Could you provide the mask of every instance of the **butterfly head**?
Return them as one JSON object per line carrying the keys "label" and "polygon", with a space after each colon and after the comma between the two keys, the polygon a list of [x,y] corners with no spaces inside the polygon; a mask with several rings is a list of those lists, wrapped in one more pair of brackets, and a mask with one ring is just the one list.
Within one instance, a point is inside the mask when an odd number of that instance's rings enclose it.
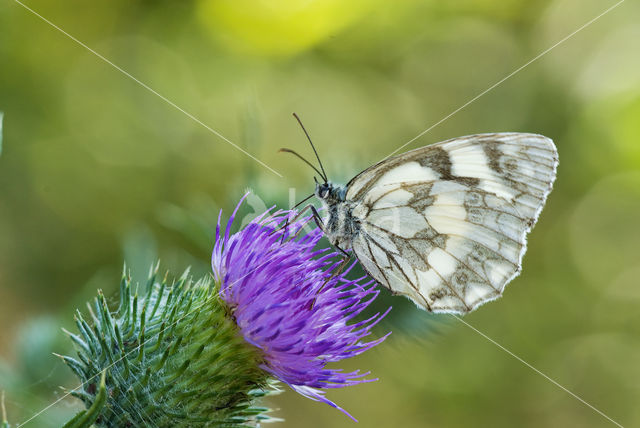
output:
{"label": "butterfly head", "polygon": [[333,202],[344,201],[344,197],[345,189],[341,186],[334,185],[333,183],[326,181],[328,182],[321,183],[316,180],[315,196],[322,201],[326,202],[330,204]]}

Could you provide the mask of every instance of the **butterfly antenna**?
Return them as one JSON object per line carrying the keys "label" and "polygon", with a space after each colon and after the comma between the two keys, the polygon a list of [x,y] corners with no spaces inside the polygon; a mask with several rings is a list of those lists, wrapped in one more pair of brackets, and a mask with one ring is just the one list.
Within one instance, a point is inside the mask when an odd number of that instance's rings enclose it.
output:
{"label": "butterfly antenna", "polygon": [[321,175],[325,182],[326,184],[328,181],[327,175],[321,162],[320,158],[316,149],[307,131],[301,121],[301,120],[298,115],[294,112],[293,115],[296,119],[300,125],[304,132],[310,144],[319,163],[322,173]]}
{"label": "butterfly antenna", "polygon": [[290,149],[284,148],[282,148],[278,151],[281,152],[290,153],[294,155],[300,159],[312,168],[319,174],[323,177],[324,181],[327,182],[326,178],[325,178],[320,170],[319,170],[312,164],[311,163],[296,152]]}

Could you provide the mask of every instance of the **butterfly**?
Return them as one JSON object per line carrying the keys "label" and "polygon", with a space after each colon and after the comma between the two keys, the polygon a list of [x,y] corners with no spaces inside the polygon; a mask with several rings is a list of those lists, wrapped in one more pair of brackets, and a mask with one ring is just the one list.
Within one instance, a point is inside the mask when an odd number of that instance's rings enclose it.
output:
{"label": "butterfly", "polygon": [[520,273],[528,234],[535,224],[555,181],[558,153],[552,140],[542,135],[523,133],[499,133],[462,136],[423,147],[383,160],[359,173],[343,187],[329,181],[314,145],[298,116],[294,114],[310,143],[320,165],[320,170],[291,149],[281,149],[302,159],[320,175],[323,181],[316,180],[315,192],[303,201],[315,196],[325,208],[323,218],[313,205],[309,205],[316,222],[332,245],[347,255],[350,248],[366,272],[380,284],[397,294],[410,298],[421,308],[431,312],[466,313],[489,301],[499,298],[507,284]]}

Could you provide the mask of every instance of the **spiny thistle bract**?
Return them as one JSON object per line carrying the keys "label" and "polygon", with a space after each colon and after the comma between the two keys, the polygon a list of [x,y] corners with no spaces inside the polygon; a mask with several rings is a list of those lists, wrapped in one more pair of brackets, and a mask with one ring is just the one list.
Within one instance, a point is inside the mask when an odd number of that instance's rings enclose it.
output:
{"label": "spiny thistle bract", "polygon": [[90,307],[91,324],[78,311],[75,318],[80,335],[68,333],[77,347],[77,358],[62,357],[82,382],[81,387],[70,392],[88,407],[67,423],[68,427],[88,427],[92,424],[101,427],[228,427],[255,426],[257,422],[269,419],[267,408],[254,406],[254,401],[274,390],[265,372],[259,368],[261,357],[255,348],[247,344],[237,332],[237,328],[228,315],[228,307],[219,299],[217,287],[207,280],[193,282],[186,272],[175,284],[169,284],[166,278],[156,283],[157,265],[151,272],[144,298],[132,290],[130,278],[125,274],[121,284],[119,309],[112,314],[101,291]]}

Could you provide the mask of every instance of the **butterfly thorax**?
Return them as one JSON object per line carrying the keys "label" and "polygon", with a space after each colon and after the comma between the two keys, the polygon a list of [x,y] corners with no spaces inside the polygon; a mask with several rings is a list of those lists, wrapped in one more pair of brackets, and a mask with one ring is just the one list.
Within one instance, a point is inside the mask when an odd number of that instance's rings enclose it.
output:
{"label": "butterfly thorax", "polygon": [[353,207],[353,203],[346,200],[346,187],[327,182],[322,184],[318,183],[315,190],[315,195],[323,204],[327,214],[323,220],[323,232],[332,245],[336,246],[344,250],[351,248],[352,242],[360,231],[360,223],[358,219],[353,217],[351,212]]}

